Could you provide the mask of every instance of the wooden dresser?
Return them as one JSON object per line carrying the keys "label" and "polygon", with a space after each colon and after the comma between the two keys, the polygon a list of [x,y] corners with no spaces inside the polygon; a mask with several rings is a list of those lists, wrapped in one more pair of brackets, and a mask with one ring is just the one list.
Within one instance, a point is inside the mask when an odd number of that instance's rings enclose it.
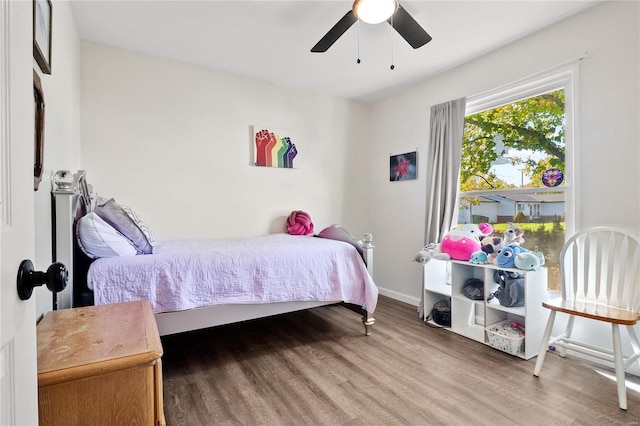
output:
{"label": "wooden dresser", "polygon": [[47,313],[37,326],[38,358],[39,417],[40,425],[164,425],[161,357],[163,352],[151,306],[146,300],[113,304],[60,310]]}

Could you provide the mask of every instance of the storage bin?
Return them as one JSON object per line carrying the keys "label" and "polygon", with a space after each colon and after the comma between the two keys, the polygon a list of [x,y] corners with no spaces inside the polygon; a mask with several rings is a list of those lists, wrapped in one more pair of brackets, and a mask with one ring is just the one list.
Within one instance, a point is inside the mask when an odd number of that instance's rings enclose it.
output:
{"label": "storage bin", "polygon": [[489,345],[497,349],[513,355],[517,355],[524,352],[524,342],[525,334],[512,327],[510,323],[514,320],[505,320],[486,328]]}

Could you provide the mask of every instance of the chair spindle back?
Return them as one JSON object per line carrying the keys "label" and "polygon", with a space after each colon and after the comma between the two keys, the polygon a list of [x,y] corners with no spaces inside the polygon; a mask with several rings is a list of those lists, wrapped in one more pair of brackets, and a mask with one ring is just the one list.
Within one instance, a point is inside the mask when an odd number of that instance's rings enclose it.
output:
{"label": "chair spindle back", "polygon": [[620,229],[609,227],[595,227],[578,233],[571,237],[565,245],[560,255],[560,262],[562,273],[562,294],[564,299],[592,302],[625,308],[636,312],[640,311],[640,239],[636,236]]}

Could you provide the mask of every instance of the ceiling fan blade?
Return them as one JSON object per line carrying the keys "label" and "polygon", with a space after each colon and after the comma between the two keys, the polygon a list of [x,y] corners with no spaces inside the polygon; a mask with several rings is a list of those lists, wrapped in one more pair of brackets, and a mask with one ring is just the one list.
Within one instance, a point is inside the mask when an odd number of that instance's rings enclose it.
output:
{"label": "ceiling fan blade", "polygon": [[358,20],[350,9],[327,33],[311,50],[311,52],[325,52]]}
{"label": "ceiling fan blade", "polygon": [[432,38],[414,19],[401,5],[398,5],[398,9],[394,14],[387,22],[392,25],[397,32],[415,49],[420,47],[432,40]]}

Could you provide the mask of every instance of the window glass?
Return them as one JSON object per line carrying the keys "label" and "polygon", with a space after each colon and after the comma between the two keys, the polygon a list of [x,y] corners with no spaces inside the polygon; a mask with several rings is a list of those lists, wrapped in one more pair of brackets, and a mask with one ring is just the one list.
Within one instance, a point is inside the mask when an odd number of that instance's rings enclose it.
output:
{"label": "window glass", "polygon": [[567,210],[565,196],[567,165],[565,148],[567,128],[565,109],[565,88],[561,86],[547,91],[506,103],[496,104],[485,110],[467,114],[464,131],[460,178],[459,223],[473,223],[488,222],[494,226],[494,236],[501,236],[511,223],[524,230],[524,247],[532,251],[538,250],[544,253],[549,279],[549,290],[560,291],[560,283],[558,258],[565,240]]}

